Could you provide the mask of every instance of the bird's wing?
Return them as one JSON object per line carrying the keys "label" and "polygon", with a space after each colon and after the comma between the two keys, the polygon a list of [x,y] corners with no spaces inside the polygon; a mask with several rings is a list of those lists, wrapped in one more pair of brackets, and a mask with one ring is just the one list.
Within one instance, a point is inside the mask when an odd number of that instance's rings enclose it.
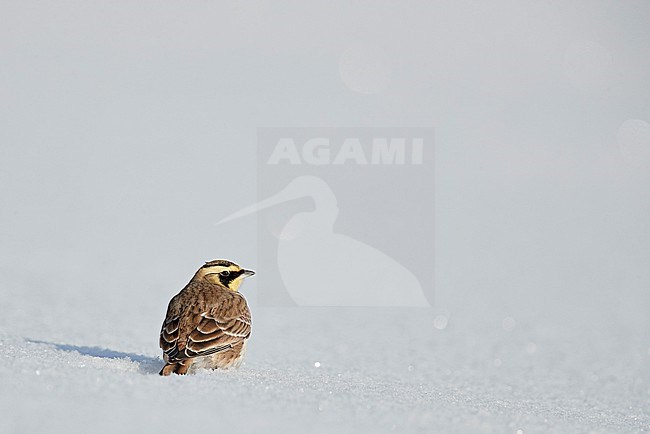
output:
{"label": "bird's wing", "polygon": [[232,296],[220,298],[216,303],[209,305],[200,312],[174,315],[168,315],[162,327],[160,337],[160,346],[167,357],[168,361],[180,360],[213,354],[230,348],[237,343],[249,337],[251,332],[251,318],[250,311],[244,298],[238,294],[232,294]]}

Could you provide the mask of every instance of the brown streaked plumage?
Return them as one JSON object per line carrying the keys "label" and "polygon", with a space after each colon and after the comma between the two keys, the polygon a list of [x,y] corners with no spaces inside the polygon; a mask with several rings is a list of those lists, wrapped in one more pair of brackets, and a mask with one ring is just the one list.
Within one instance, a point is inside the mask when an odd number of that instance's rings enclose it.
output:
{"label": "brown streaked plumage", "polygon": [[181,374],[192,373],[201,368],[211,369],[236,367],[240,365],[245,352],[246,342],[251,332],[251,315],[245,298],[237,292],[240,285],[244,278],[254,274],[253,271],[241,269],[238,265],[226,260],[209,261],[199,269],[189,283],[170,301],[165,319],[162,326],[159,341],[165,363],[159,375],[167,376],[172,373]]}

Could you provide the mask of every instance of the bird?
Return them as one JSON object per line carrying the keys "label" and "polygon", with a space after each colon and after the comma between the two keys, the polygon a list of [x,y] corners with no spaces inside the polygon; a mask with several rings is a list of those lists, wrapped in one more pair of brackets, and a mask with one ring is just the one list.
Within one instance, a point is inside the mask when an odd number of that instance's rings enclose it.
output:
{"label": "bird", "polygon": [[159,374],[165,377],[173,373],[181,375],[196,373],[198,369],[210,369],[239,367],[245,354],[247,340],[251,333],[251,315],[246,299],[238,291],[244,279],[255,274],[253,270],[247,270],[228,260],[219,259],[207,262],[198,269],[188,284],[170,300],[160,333],[159,342],[165,364]]}
{"label": "bird", "polygon": [[292,180],[278,193],[240,210],[218,221],[217,226],[264,209],[302,197],[312,197],[314,204],[314,210],[295,214],[284,227],[278,237],[277,263],[279,272],[288,293],[297,306],[397,306],[430,307],[418,278],[406,267],[379,249],[346,235],[333,231],[339,212],[337,197],[325,180],[316,176],[298,176]]}

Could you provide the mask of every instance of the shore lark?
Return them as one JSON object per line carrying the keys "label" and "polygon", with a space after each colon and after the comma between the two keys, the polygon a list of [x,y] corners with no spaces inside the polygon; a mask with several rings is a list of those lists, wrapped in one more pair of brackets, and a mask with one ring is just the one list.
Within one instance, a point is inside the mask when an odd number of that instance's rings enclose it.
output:
{"label": "shore lark", "polygon": [[159,341],[165,363],[159,375],[167,376],[173,373],[181,375],[192,373],[201,368],[213,369],[220,368],[239,367],[245,352],[246,342],[251,332],[251,317],[249,308],[245,299],[238,291],[243,279],[256,273],[243,269],[236,264],[226,260],[215,260],[205,263],[195,274],[191,280],[169,303],[166,316],[161,329]]}

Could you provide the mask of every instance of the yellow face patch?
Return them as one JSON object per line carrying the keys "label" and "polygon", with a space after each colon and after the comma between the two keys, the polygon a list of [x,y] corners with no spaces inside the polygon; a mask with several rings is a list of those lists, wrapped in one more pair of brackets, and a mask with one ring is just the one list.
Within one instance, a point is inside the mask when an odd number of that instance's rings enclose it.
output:
{"label": "yellow face patch", "polygon": [[201,268],[200,273],[200,277],[212,283],[219,284],[233,291],[237,291],[240,286],[244,276],[240,273],[241,268],[235,265],[228,266],[216,265]]}
{"label": "yellow face patch", "polygon": [[243,276],[241,275],[236,278],[228,285],[228,289],[237,292],[243,280]]}

